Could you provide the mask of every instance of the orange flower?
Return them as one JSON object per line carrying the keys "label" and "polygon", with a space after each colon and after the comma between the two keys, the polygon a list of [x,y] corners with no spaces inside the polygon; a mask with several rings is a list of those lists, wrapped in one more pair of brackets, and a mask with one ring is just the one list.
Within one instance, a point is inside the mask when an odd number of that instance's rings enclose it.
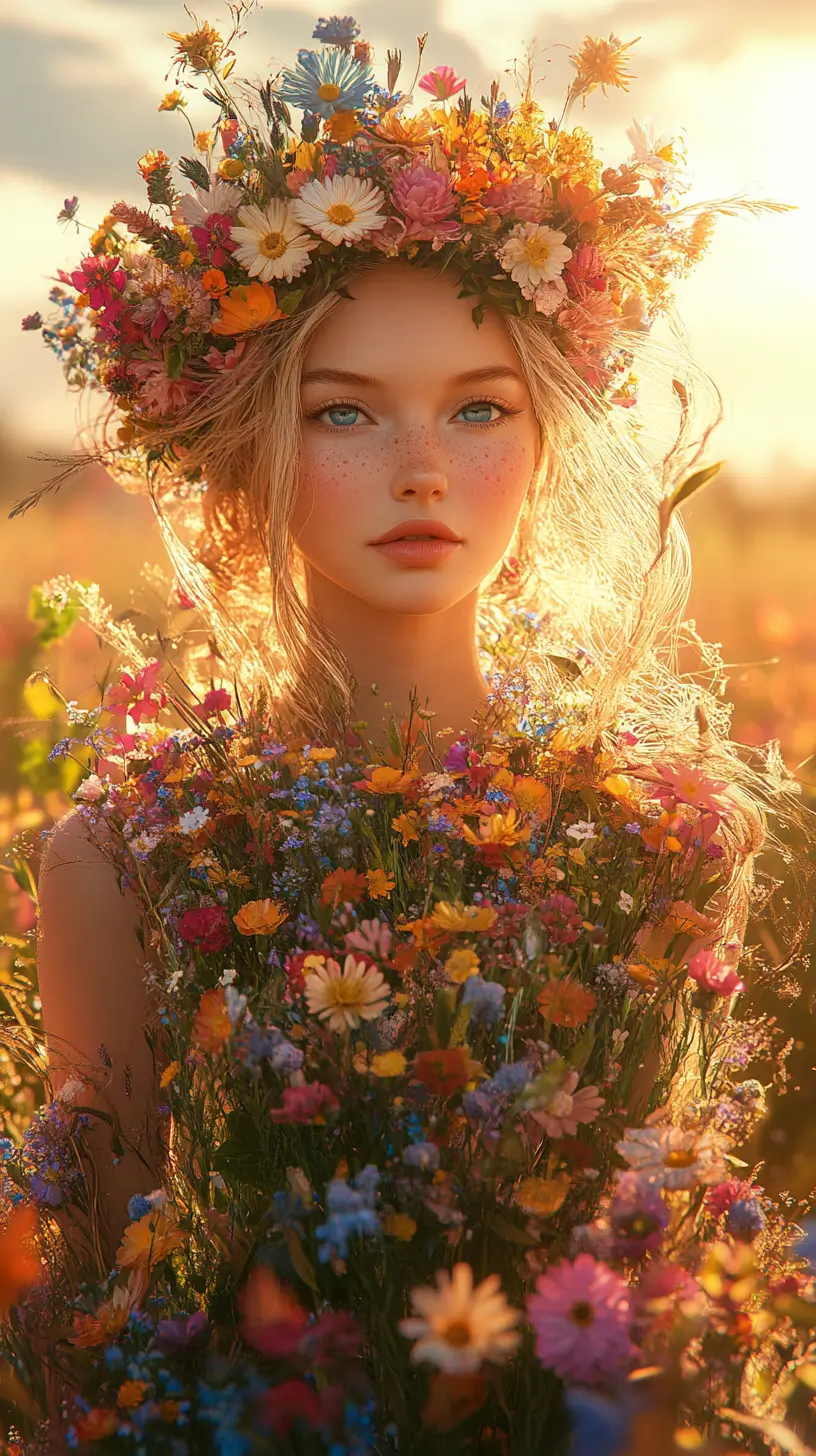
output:
{"label": "orange flower", "polygon": [[241,1328],[244,1339],[256,1348],[264,1350],[264,1339],[268,1331],[288,1327],[295,1334],[306,1325],[308,1316],[306,1311],[270,1267],[257,1263],[254,1268],[242,1292],[240,1300]]}
{"label": "orange flower", "polygon": [[460,1047],[425,1051],[418,1053],[414,1059],[413,1070],[414,1077],[432,1094],[447,1097],[464,1087],[471,1078],[473,1065],[465,1048]]}
{"label": "orange flower", "polygon": [[186,1232],[177,1225],[174,1216],[152,1210],[139,1219],[129,1224],[124,1231],[116,1256],[116,1263],[119,1268],[130,1268],[147,1271],[181,1244],[187,1237]]}
{"label": "orange flower", "polygon": [[383,869],[368,870],[366,874],[369,895],[375,899],[389,895],[395,887],[395,881]]}
{"label": "orange flower", "polygon": [[463,834],[467,842],[480,848],[491,846],[509,847],[529,839],[531,830],[518,827],[516,808],[510,808],[506,814],[498,813],[480,817],[478,835],[466,825],[463,826]]}
{"label": "orange flower", "polygon": [[283,317],[282,311],[278,307],[274,289],[266,283],[253,282],[232,289],[220,299],[220,317],[210,324],[211,332],[221,335],[235,335],[260,328]]}
{"label": "orange flower", "polygon": [[79,1348],[93,1348],[112,1342],[128,1322],[132,1310],[138,1306],[147,1287],[146,1273],[141,1269],[133,1268],[129,1274],[127,1287],[115,1286],[111,1297],[102,1304],[94,1314],[74,1314],[73,1332],[69,1337],[70,1343]]}
{"label": "orange flower", "polygon": [[550,980],[539,993],[538,1004],[542,1015],[554,1025],[566,1027],[576,1027],[583,1024],[589,1017],[595,1008],[597,1001],[596,994],[582,987],[577,981],[567,980]]}
{"label": "orange flower", "polygon": [[141,1380],[126,1380],[119,1388],[117,1395],[117,1404],[124,1409],[133,1409],[142,1404],[151,1387],[149,1383]]}
{"label": "orange flower", "polygon": [[401,835],[404,848],[410,842],[419,840],[419,818],[414,810],[407,813],[394,817],[391,822],[391,827]]}
{"label": "orange flower", "polygon": [[360,899],[367,889],[367,881],[366,876],[351,869],[337,868],[325,876],[321,888],[321,904],[335,906],[340,903],[354,902]]}
{"label": "orange flower", "polygon": [[78,1419],[75,1424],[76,1433],[81,1442],[101,1440],[115,1432],[119,1423],[118,1417],[115,1410],[94,1407]]}
{"label": "orange flower", "polygon": [[454,191],[463,195],[472,201],[476,201],[480,196],[490,185],[491,180],[490,176],[484,167],[477,166],[472,168],[465,164],[458,179],[453,186]]}
{"label": "orange flower", "polygon": [[29,1207],[19,1207],[10,1214],[7,1226],[0,1236],[0,1314],[4,1314],[12,1304],[16,1303],[22,1290],[41,1281],[43,1272],[41,1262],[34,1238],[37,1227],[37,1216],[35,1210]]}
{"label": "orange flower", "polygon": [[545,817],[549,813],[551,798],[549,786],[536,778],[529,776],[521,776],[516,778],[511,788],[511,793],[518,809],[523,813],[534,813],[539,817]]}
{"label": "orange flower", "polygon": [[210,268],[203,273],[201,279],[201,285],[204,291],[213,299],[220,298],[229,288],[224,273],[219,268]]}
{"label": "orange flower", "polygon": [[412,771],[405,773],[400,769],[382,765],[374,768],[370,779],[357,782],[354,786],[361,788],[373,793],[384,794],[392,794],[403,793],[415,782],[417,775]]}
{"label": "orange flower", "polygon": [[273,900],[267,899],[246,902],[233,917],[233,921],[241,934],[246,936],[255,935],[272,935],[288,916],[285,908]]}
{"label": "orange flower", "polygon": [[169,165],[170,160],[168,155],[160,149],[156,151],[149,150],[140,158],[137,164],[142,177],[146,180],[156,171]]}
{"label": "orange flower", "polygon": [[351,140],[360,130],[360,124],[356,111],[338,111],[324,121],[324,132],[335,144],[342,144]]}
{"label": "orange flower", "polygon": [[207,21],[189,33],[169,32],[168,37],[176,43],[176,60],[188,64],[196,71],[201,71],[214,68],[220,59],[223,51],[224,43],[221,36]]}
{"label": "orange flower", "polygon": [[227,1010],[224,989],[219,986],[202,993],[194,1019],[192,1031],[192,1043],[200,1049],[212,1053],[219,1053],[232,1034],[233,1029]]}

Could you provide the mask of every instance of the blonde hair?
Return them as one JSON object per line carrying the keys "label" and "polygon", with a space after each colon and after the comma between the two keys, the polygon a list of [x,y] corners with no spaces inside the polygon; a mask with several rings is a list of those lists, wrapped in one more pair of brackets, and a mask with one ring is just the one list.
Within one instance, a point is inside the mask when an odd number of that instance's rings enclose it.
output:
{"label": "blonde hair", "polygon": [[[690,588],[690,554],[683,524],[673,519],[662,552],[658,504],[699,455],[712,425],[700,413],[720,398],[692,359],[678,329],[670,346],[651,346],[641,335],[632,340],[639,359],[668,380],[681,405],[672,448],[654,459],[624,419],[626,411],[603,405],[554,345],[547,320],[532,315],[506,318],[539,422],[543,447],[511,550],[519,565],[510,593],[501,570],[483,588],[479,624],[481,640],[498,639],[520,612],[533,614],[543,624],[524,660],[524,673],[543,702],[577,701],[583,708],[575,742],[607,744],[614,729],[628,729],[639,739],[638,756],[696,763],[727,783],[731,812],[725,825],[730,873],[718,907],[725,938],[745,927],[754,855],[768,836],[767,814],[791,811],[798,788],[773,742],[753,765],[729,736],[730,706],[721,696],[725,680],[717,654],[683,618]],[[301,428],[300,376],[311,337],[340,301],[334,292],[311,308],[247,338],[241,358],[190,405],[185,425],[189,441],[177,473],[154,473],[149,492],[178,578],[209,614],[225,654],[247,687],[263,682],[301,732],[324,740],[343,730],[352,715],[354,685],[348,665],[328,626],[315,617],[305,597],[302,567],[288,529],[298,487]],[[181,482],[192,474],[201,480],[194,506],[200,525],[197,539],[185,542],[172,502],[189,521],[190,490]],[[694,646],[710,681],[679,671],[682,646]],[[576,679],[564,673],[577,654]]]}

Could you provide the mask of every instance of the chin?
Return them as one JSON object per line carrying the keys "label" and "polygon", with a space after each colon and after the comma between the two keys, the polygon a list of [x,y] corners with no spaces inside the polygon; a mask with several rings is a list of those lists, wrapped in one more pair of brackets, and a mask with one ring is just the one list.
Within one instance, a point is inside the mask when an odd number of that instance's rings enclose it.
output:
{"label": "chin", "polygon": [[399,615],[430,615],[446,611],[454,607],[475,589],[473,584],[443,580],[442,573],[416,572],[406,576],[406,580],[385,584],[381,589],[373,589],[369,582],[363,600],[378,610]]}

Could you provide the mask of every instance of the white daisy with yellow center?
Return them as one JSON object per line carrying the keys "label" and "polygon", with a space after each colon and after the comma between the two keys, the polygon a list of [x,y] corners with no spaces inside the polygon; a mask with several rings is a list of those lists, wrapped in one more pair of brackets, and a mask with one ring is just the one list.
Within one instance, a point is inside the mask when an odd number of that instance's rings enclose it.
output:
{"label": "white daisy with yellow center", "polygon": [[306,982],[305,993],[309,1011],[327,1024],[330,1030],[341,1032],[358,1028],[362,1022],[374,1020],[381,1015],[390,997],[390,990],[381,973],[374,967],[348,954],[345,959],[342,971],[337,961],[331,958],[310,970]]}
{"label": "white daisy with yellow center", "polygon": [[255,204],[242,207],[238,215],[238,225],[233,226],[230,238],[238,243],[234,256],[250,273],[264,283],[278,278],[290,281],[301,274],[308,265],[310,252],[318,246],[318,241],[304,232],[292,213],[292,204],[275,198],[262,209]]}
{"label": "white daisy with yellow center", "polygon": [[291,205],[293,214],[297,221],[335,246],[354,244],[383,227],[387,220],[380,210],[384,201],[384,193],[370,182],[351,175],[312,180],[306,184]]}
{"label": "white daisy with yellow center", "polygon": [[410,1291],[414,1316],[401,1321],[399,1327],[403,1335],[416,1341],[411,1353],[413,1363],[428,1362],[451,1374],[464,1374],[477,1372],[485,1361],[499,1365],[511,1355],[519,1343],[520,1335],[514,1328],[521,1316],[508,1303],[501,1289],[499,1275],[492,1274],[474,1288],[472,1267],[462,1261],[455,1265],[451,1274],[442,1269],[436,1274],[437,1288],[422,1285]]}
{"label": "white daisy with yellow center", "polygon": [[499,262],[529,298],[539,285],[552,282],[560,278],[566,264],[572,256],[572,250],[564,245],[566,234],[542,224],[527,223],[516,225],[509,234],[497,254]]}

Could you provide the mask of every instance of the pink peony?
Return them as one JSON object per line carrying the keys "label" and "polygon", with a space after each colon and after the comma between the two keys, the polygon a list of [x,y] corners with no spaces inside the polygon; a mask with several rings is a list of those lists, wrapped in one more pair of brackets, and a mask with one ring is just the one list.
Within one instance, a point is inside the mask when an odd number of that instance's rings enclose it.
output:
{"label": "pink peony", "polygon": [[303,1124],[324,1123],[327,1114],[336,1110],[339,1104],[331,1089],[319,1082],[315,1082],[286,1087],[283,1092],[283,1106],[272,1110],[270,1115],[273,1120],[282,1123]]}
{"label": "pink peony", "polygon": [[502,217],[511,215],[521,220],[532,222],[540,222],[545,210],[544,194],[535,184],[532,178],[493,182],[481,199],[485,207],[496,212]]}
{"label": "pink peony", "polygon": [[446,65],[440,65],[422,76],[418,82],[419,88],[427,92],[438,101],[446,101],[465,87],[467,80],[457,78],[453,69]]}
{"label": "pink peony", "polygon": [[744,984],[734,969],[721,960],[711,950],[700,950],[689,960],[687,968],[690,978],[694,980],[702,991],[725,996],[740,992],[745,989]]}
{"label": "pink peony", "polygon": [[408,221],[405,237],[420,240],[448,239],[460,235],[461,224],[452,217],[456,207],[456,200],[446,177],[419,160],[412,165],[397,172],[393,180],[393,200],[396,207]]}
{"label": "pink peony", "polygon": [[608,1266],[586,1253],[580,1253],[574,1261],[564,1260],[536,1279],[536,1293],[527,1297],[527,1314],[536,1336],[536,1352],[542,1364],[570,1382],[593,1384],[625,1367],[634,1352],[630,1336],[632,1301],[627,1283]]}
{"label": "pink peony", "polygon": [[192,944],[205,953],[216,953],[222,951],[231,943],[232,935],[229,921],[223,907],[205,905],[187,911],[180,917],[177,928],[180,938],[187,943]]}

